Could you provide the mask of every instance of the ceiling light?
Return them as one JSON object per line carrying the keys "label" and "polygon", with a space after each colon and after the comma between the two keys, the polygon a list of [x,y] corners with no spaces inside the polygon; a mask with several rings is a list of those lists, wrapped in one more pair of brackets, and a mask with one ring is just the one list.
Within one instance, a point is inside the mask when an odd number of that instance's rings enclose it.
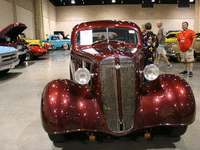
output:
{"label": "ceiling light", "polygon": [[115,3],[116,1],[117,0],[112,0],[112,3]]}
{"label": "ceiling light", "polygon": [[75,4],[75,0],[71,0],[71,4]]}
{"label": "ceiling light", "polygon": [[155,2],[155,0],[151,0],[151,2]]}
{"label": "ceiling light", "polygon": [[194,2],[194,0],[189,0],[189,2]]}

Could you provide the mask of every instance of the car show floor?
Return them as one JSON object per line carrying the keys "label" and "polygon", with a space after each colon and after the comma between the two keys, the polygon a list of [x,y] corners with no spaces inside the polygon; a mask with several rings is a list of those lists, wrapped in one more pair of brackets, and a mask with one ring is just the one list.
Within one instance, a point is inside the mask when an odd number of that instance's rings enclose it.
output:
{"label": "car show floor", "polygon": [[[25,62],[19,65],[14,69],[10,70],[7,74],[0,76],[0,131],[0,150],[156,150],[160,149],[165,150],[198,150],[200,146],[199,138],[200,138],[200,87],[200,61],[195,62],[193,71],[194,75],[192,78],[187,75],[182,76],[189,84],[192,88],[196,99],[196,121],[191,125],[189,125],[186,133],[180,137],[169,137],[163,134],[161,128],[157,128],[153,129],[153,137],[145,140],[143,132],[136,132],[124,137],[118,138],[107,135],[102,135],[96,136],[96,141],[89,141],[86,133],[80,134],[75,133],[71,135],[72,137],[67,141],[63,143],[55,143],[51,142],[43,128],[41,123],[40,114],[41,96],[44,88],[47,83],[55,79],[61,78],[65,79],[65,78],[69,79],[69,73],[70,51],[62,50],[55,50],[35,60]],[[173,67],[169,69],[166,68],[166,63],[162,60],[160,67],[160,74],[179,74],[183,69],[183,64],[175,62],[171,62]]]}

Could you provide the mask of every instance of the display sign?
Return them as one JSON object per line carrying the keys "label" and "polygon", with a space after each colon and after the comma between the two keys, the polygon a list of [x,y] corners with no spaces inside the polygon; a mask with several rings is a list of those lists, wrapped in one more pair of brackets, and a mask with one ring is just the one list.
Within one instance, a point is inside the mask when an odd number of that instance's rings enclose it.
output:
{"label": "display sign", "polygon": [[83,30],[85,31],[80,31],[80,45],[91,45],[93,42],[92,30]]}

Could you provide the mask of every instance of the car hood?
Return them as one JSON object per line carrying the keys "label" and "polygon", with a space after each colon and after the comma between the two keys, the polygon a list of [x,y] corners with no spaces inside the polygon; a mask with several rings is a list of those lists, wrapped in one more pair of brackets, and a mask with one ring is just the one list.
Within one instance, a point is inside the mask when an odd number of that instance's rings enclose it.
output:
{"label": "car hood", "polygon": [[105,45],[107,46],[98,47],[92,46],[94,47],[84,48],[83,48],[80,50],[94,55],[96,55],[110,53],[115,52],[113,51],[125,52],[134,53],[138,50],[137,46],[128,47],[124,46],[118,46],[114,45],[116,46],[110,45]]}
{"label": "car hood", "polygon": [[14,23],[9,25],[2,30],[0,32],[0,38],[4,38],[5,36],[12,37],[16,37],[17,36],[24,31],[27,27],[25,24],[16,22]]}
{"label": "car hood", "polygon": [[7,53],[15,51],[18,51],[16,48],[7,46],[0,46],[0,54],[3,53]]}

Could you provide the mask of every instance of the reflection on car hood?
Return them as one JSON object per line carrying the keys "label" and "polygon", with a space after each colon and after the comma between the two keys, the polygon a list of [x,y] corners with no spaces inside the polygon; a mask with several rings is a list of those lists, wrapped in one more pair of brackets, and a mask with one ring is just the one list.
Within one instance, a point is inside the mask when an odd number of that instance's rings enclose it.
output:
{"label": "reflection on car hood", "polygon": [[0,54],[5,53],[13,52],[14,51],[18,51],[16,48],[7,46],[0,46]]}
{"label": "reflection on car hood", "polygon": [[80,50],[91,54],[93,54],[106,53],[116,51],[126,52],[130,52],[133,53],[137,51],[137,48],[135,47],[129,47],[115,46],[110,45],[101,47],[96,47],[84,48]]}

